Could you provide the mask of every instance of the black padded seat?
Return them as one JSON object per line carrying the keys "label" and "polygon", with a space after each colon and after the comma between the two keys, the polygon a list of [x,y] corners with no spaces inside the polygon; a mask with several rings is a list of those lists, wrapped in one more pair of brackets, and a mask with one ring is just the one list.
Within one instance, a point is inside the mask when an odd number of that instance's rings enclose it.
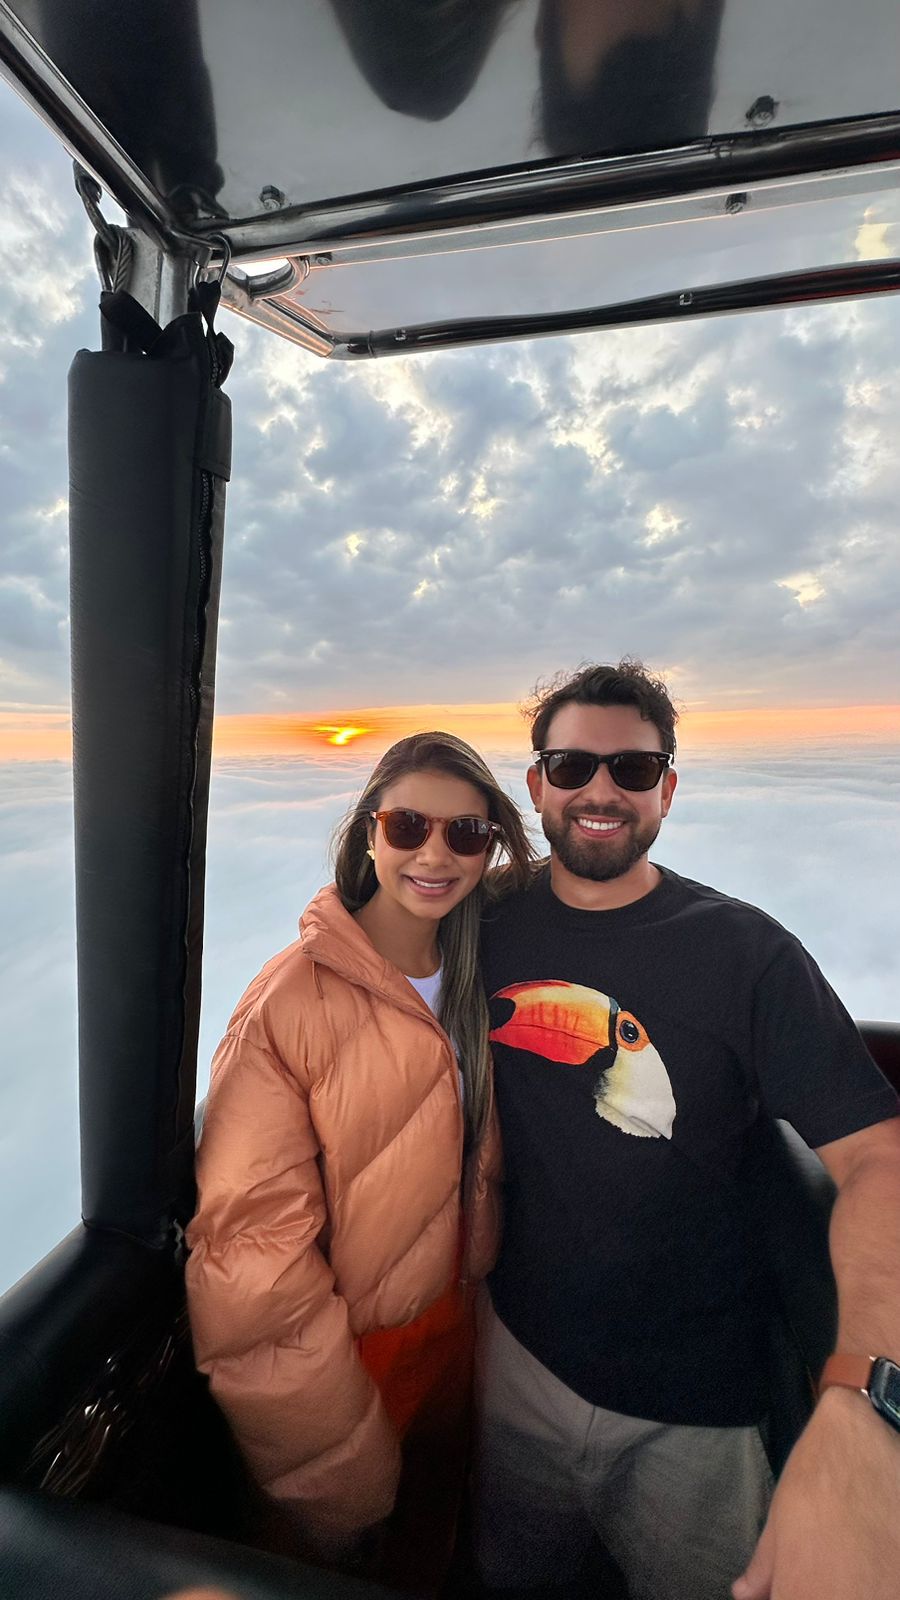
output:
{"label": "black padded seat", "polygon": [[162,1600],[192,1586],[216,1587],[231,1600],[380,1600],[386,1600],[392,1591],[348,1576],[322,1570],[209,1537],[133,1518],[105,1508],[14,1489],[1,1489],[0,1494],[0,1592],[5,1600],[134,1600]]}
{"label": "black padded seat", "polygon": [[[780,1472],[815,1403],[814,1385],[837,1338],[837,1294],[829,1255],[828,1230],[836,1188],[822,1162],[788,1124],[762,1120],[755,1131],[744,1172],[749,1206],[760,1254],[768,1269],[769,1311],[765,1351],[771,1400],[768,1447],[774,1469]],[[863,1020],[856,1023],[871,1054],[891,1085],[900,1093],[900,1023]]]}
{"label": "black padded seat", "polygon": [[814,1405],[814,1384],[835,1342],[837,1327],[837,1293],[828,1250],[828,1229],[836,1188],[821,1161],[788,1124],[764,1119],[757,1125],[742,1176],[757,1256],[762,1268],[760,1291],[766,1298],[764,1359],[769,1397],[767,1448],[774,1471],[779,1474]]}
{"label": "black padded seat", "polygon": [[863,1020],[856,1023],[870,1052],[881,1070],[896,1090],[900,1093],[900,1023],[892,1022]]}

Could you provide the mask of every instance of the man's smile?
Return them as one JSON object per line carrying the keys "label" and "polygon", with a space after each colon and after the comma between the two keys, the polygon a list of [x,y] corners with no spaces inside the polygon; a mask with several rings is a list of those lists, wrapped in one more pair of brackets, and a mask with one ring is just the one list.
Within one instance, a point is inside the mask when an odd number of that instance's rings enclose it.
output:
{"label": "man's smile", "polygon": [[582,802],[581,806],[571,805],[564,813],[563,820],[571,828],[573,827],[586,836],[596,840],[602,837],[613,837],[634,823],[634,819],[631,813],[621,809],[604,808],[600,810],[587,806]]}
{"label": "man's smile", "polygon": [[586,816],[578,816],[573,819],[582,830],[592,833],[608,833],[616,831],[626,825],[623,819],[603,819]]}

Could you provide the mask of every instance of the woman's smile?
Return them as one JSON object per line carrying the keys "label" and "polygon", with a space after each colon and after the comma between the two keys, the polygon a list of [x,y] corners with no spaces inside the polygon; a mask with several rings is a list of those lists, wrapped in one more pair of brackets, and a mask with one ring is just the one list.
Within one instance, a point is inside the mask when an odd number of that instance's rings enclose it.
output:
{"label": "woman's smile", "polygon": [[449,892],[454,886],[457,880],[453,877],[447,877],[440,879],[434,879],[405,874],[406,880],[416,893],[422,894],[429,898],[437,898]]}

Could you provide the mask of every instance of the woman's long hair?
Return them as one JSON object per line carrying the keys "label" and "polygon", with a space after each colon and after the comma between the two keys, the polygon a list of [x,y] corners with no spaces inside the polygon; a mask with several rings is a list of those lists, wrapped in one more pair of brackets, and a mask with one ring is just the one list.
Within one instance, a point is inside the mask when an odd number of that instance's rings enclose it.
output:
{"label": "woman's long hair", "polygon": [[490,1057],[488,1009],[478,967],[480,919],[488,895],[522,886],[529,880],[535,856],[516,804],[503,791],[480,756],[462,740],[443,731],[413,734],[392,746],[379,761],[355,805],[337,831],[334,847],[335,884],[347,911],[356,913],[374,894],[378,886],[372,859],[368,856],[372,825],[371,813],[380,808],[382,795],[393,783],[412,772],[430,771],[453,776],[471,784],[486,798],[489,819],[499,824],[500,834],[489,851],[486,866],[502,854],[508,858],[501,874],[493,873],[490,888],[484,879],[440,921],[438,936],[443,961],[438,1019],[456,1048],[465,1087],[465,1113],[467,1144],[477,1143],[484,1133],[490,1105]]}

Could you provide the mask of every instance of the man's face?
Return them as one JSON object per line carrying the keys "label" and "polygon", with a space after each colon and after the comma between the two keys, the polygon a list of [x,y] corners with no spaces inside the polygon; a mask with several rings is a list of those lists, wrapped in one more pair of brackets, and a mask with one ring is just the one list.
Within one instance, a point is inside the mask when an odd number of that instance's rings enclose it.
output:
{"label": "man's face", "polygon": [[[668,769],[654,789],[643,792],[626,791],[615,784],[607,766],[600,766],[590,782],[578,790],[556,789],[546,781],[542,768],[531,767],[526,777],[533,802],[540,813],[544,834],[562,866],[577,877],[603,882],[623,877],[649,850],[669,809],[677,780],[675,773]],[[562,707],[552,720],[545,743],[545,749],[574,749],[604,755],[630,750],[662,750],[659,731],[632,706],[584,706],[571,703]]]}

